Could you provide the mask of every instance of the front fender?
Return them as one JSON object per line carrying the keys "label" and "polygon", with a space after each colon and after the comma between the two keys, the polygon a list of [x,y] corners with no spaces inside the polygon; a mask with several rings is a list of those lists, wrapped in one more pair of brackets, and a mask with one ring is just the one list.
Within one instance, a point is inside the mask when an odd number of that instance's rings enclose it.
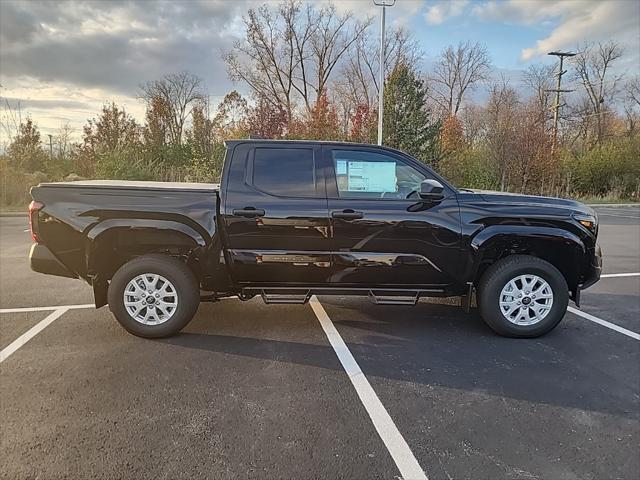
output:
{"label": "front fender", "polygon": [[487,266],[502,258],[511,254],[526,254],[536,256],[550,262],[564,275],[570,290],[575,293],[582,271],[582,264],[587,252],[585,245],[579,237],[571,232],[559,228],[521,225],[492,225],[481,230],[470,239],[471,270],[468,276],[477,280]]}

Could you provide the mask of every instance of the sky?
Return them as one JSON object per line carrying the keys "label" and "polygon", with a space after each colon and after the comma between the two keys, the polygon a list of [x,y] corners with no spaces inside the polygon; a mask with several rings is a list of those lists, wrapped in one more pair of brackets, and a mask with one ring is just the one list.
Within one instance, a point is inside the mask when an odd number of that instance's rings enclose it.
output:
{"label": "sky", "polygon": [[[67,122],[78,137],[87,119],[95,116],[105,102],[116,102],[141,121],[144,116],[144,108],[138,97],[140,84],[166,74],[186,70],[203,77],[214,104],[233,88],[245,90],[242,85],[235,85],[228,79],[221,53],[232,48],[235,41],[243,36],[242,15],[263,3],[280,3],[251,0],[113,1],[0,0],[0,80],[3,105],[20,103],[23,115],[30,115],[38,124],[43,134],[54,133]],[[406,27],[416,36],[424,53],[426,66],[448,45],[467,40],[484,44],[492,58],[494,75],[504,75],[516,82],[520,72],[532,64],[554,62],[546,53],[553,50],[575,50],[577,45],[589,41],[617,41],[626,51],[617,68],[628,75],[640,74],[640,2],[636,0],[397,0],[394,7],[387,9],[387,25]],[[340,11],[352,11],[359,17],[375,16],[375,29],[380,9],[370,0],[333,0]],[[315,5],[327,4],[329,0],[314,0]]]}

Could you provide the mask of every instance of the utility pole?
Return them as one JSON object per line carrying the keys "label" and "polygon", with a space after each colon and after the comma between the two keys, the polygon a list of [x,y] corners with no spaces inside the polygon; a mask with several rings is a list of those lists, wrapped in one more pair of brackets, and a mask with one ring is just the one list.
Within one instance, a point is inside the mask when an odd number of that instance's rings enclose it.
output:
{"label": "utility pole", "polygon": [[577,53],[553,51],[555,52],[549,52],[548,55],[557,56],[559,57],[559,69],[557,75],[557,82],[556,89],[545,90],[549,92],[555,92],[556,96],[554,105],[552,107],[554,111],[553,120],[553,129],[552,152],[553,154],[557,148],[558,126],[559,118],[560,98],[561,93],[568,93],[574,90],[561,89],[561,78],[567,71],[563,69],[563,65],[564,57],[573,57]]}
{"label": "utility pole", "polygon": [[48,134],[49,139],[50,155],[50,160],[49,165],[51,166],[53,163],[53,150],[52,139],[52,135],[50,134]]}
{"label": "utility pole", "polygon": [[395,0],[373,0],[374,4],[382,7],[381,13],[380,34],[380,39],[379,84],[378,127],[378,145],[382,145],[383,141],[383,118],[384,96],[384,74],[385,70],[384,66],[385,54],[384,50],[385,42],[385,19],[386,7],[391,7],[395,4]]}

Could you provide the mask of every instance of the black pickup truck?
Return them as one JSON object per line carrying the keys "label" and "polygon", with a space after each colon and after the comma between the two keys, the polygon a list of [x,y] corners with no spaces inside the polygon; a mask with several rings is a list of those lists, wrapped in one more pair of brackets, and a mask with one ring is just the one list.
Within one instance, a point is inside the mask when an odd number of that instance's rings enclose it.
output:
{"label": "black pickup truck", "polygon": [[468,310],[474,291],[482,319],[498,334],[515,337],[536,337],[553,329],[564,316],[570,297],[578,305],[581,291],[599,280],[602,262],[597,240],[597,216],[591,208],[571,200],[456,189],[424,164],[399,151],[384,147],[337,142],[240,140],[228,142],[221,184],[201,184],[107,181],[48,183],[31,188],[30,223],[34,242],[30,255],[31,268],[37,272],[83,279],[93,286],[96,308],[107,304],[125,329],[142,337],[161,337],[176,333],[191,320],[200,303],[234,295],[245,301],[259,294],[266,303],[304,303],[313,295],[368,295],[377,304],[416,304],[420,297],[461,296]]}

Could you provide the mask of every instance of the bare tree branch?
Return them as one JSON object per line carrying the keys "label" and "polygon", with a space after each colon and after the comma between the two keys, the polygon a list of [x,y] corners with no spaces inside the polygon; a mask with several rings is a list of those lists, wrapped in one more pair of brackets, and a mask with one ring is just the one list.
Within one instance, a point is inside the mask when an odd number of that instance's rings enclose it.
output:
{"label": "bare tree branch", "polygon": [[485,47],[477,43],[464,42],[455,47],[450,46],[441,52],[440,58],[436,63],[433,74],[429,79],[433,87],[431,91],[432,99],[449,115],[456,115],[462,105],[466,93],[474,88],[477,83],[488,78],[490,59]]}

